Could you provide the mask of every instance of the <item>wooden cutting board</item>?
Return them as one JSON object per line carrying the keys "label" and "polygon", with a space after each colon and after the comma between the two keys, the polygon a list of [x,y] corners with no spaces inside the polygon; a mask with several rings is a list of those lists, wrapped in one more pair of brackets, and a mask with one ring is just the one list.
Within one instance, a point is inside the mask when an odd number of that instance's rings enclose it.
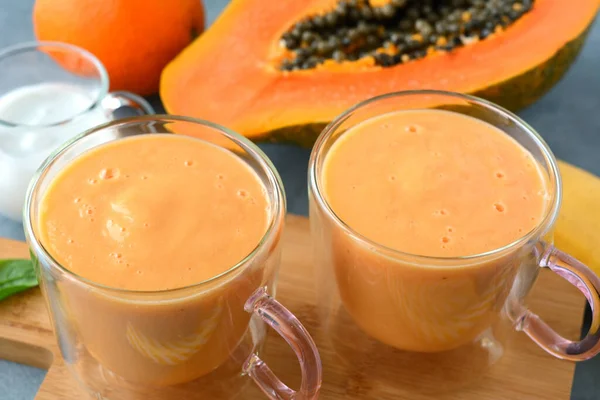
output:
{"label": "wooden cutting board", "polygon": [[[334,349],[347,346],[341,338],[339,343],[323,340],[316,321],[315,303],[312,282],[313,277],[308,220],[302,217],[288,216],[284,239],[283,262],[278,289],[278,299],[300,318],[318,341],[325,368],[321,398],[335,400],[349,399],[406,400],[444,399],[461,400],[497,400],[514,399],[565,400],[569,398],[574,368],[573,363],[555,359],[541,350],[522,333],[514,333],[504,356],[496,366],[459,389],[435,391],[444,384],[438,381],[440,368],[433,368],[418,357],[413,357],[408,366],[387,363],[383,360],[373,359],[366,363],[350,363],[341,359]],[[49,369],[35,400],[80,400],[83,394],[67,371],[59,353],[40,292],[35,289],[0,302],[0,358],[42,368]],[[584,299],[574,288],[549,272],[542,272],[529,299],[529,305],[560,333],[570,338],[577,338],[582,320]],[[263,358],[289,386],[298,387],[299,382],[297,361],[283,340],[271,331]],[[25,243],[0,239],[0,258],[27,257],[28,253]],[[238,397],[245,400],[265,399],[260,391],[250,383]]]}

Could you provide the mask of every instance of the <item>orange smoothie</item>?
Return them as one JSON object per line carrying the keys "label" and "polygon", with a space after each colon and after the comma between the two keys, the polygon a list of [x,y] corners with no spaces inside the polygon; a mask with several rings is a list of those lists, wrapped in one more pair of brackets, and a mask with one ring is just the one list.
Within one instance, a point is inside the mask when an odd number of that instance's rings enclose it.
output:
{"label": "orange smoothie", "polygon": [[452,349],[473,340],[493,323],[512,286],[522,255],[508,250],[483,261],[471,262],[459,258],[476,255],[504,247],[524,236],[538,225],[547,210],[546,179],[531,154],[508,135],[484,122],[461,114],[439,110],[413,110],[395,112],[370,119],[349,129],[332,146],[324,161],[322,176],[323,193],[333,212],[354,231],[373,242],[385,247],[398,257],[379,251],[333,226],[332,258],[340,295],[347,311],[364,331],[383,342],[400,349],[430,352]]}
{"label": "orange smoothie", "polygon": [[[89,353],[109,370],[131,381],[159,385],[166,385],[186,382],[210,372],[224,362],[240,342],[248,327],[249,315],[242,309],[246,300],[262,281],[261,266],[240,268],[199,288],[193,286],[224,273],[240,262],[256,248],[266,232],[270,217],[270,206],[266,191],[258,175],[234,153],[204,141],[178,135],[155,134],[130,137],[96,147],[73,160],[48,186],[41,204],[38,229],[41,242],[54,259],[71,272],[91,282],[122,291],[91,291],[75,282],[65,283],[66,315],[76,320],[77,334]],[[154,291],[153,301],[140,301],[135,293]],[[173,289],[182,289],[177,295],[173,296]],[[258,257],[257,263],[265,262]]]}

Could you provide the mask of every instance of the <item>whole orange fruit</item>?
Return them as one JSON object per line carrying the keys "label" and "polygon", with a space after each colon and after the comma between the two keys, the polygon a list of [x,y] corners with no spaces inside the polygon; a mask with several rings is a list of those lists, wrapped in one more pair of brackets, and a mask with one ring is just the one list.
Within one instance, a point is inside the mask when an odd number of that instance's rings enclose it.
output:
{"label": "whole orange fruit", "polygon": [[33,24],[37,40],[50,40],[70,43],[81,47],[89,51],[99,58],[106,68],[110,77],[111,90],[128,90],[144,95],[156,93],[158,89],[160,74],[165,65],[193,40],[194,36],[201,33],[204,27],[204,10],[201,0],[36,0],[33,13]]}

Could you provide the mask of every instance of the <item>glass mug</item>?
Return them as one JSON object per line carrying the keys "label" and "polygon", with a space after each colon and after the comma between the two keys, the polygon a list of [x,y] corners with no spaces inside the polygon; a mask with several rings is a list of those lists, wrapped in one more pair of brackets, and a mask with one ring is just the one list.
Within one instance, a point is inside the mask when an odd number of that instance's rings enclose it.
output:
{"label": "glass mug", "polygon": [[97,125],[115,119],[114,112],[124,106],[132,108],[139,114],[154,114],[153,108],[142,98],[129,92],[118,92],[108,93],[109,79],[105,68],[97,58],[86,50],[73,45],[57,42],[29,42],[10,47],[0,51],[0,148],[0,192],[10,194],[0,197],[0,214],[20,222],[27,185],[37,169],[48,156],[61,145],[78,134]]}
{"label": "glass mug", "polygon": [[[226,129],[209,122],[174,116],[142,116],[114,121],[92,129],[72,140],[46,160],[33,179],[27,193],[24,217],[25,232],[62,355],[69,368],[88,393],[99,399],[119,399],[224,398],[228,395],[235,395],[249,380],[242,375],[249,375],[270,399],[317,399],[321,379],[320,357],[312,339],[298,320],[283,306],[266,293],[274,293],[280,261],[281,238],[286,208],[284,191],[279,175],[264,153],[248,140]],[[71,160],[95,146],[135,135],[156,133],[187,134],[230,150],[257,173],[267,191],[270,207],[270,223],[264,236],[252,253],[225,272],[208,280],[178,289],[149,292],[130,291],[97,284],[75,274],[56,262],[39,241],[38,221],[43,195],[55,177]],[[298,357],[302,375],[301,387],[297,392],[284,385],[258,356],[266,337],[267,324],[279,333],[290,345]]]}
{"label": "glass mug", "polygon": [[[312,150],[308,174],[310,221],[314,246],[317,301],[324,339],[335,347],[337,355],[355,365],[382,365],[406,366],[412,372],[424,365],[421,372],[432,378],[440,371],[439,378],[452,387],[498,360],[502,354],[507,335],[514,328],[524,332],[543,349],[557,357],[575,361],[588,359],[600,351],[600,281],[588,268],[552,245],[552,234],[561,203],[561,182],[556,160],[547,145],[535,131],[515,115],[489,102],[470,96],[438,91],[411,91],[385,95],[362,102],[340,115],[325,128]],[[350,128],[373,117],[400,110],[437,108],[468,115],[493,125],[512,137],[531,153],[546,176],[551,200],[545,216],[537,227],[509,245],[482,254],[452,258],[441,258],[413,255],[387,248],[360,234],[338,217],[324,196],[322,186],[324,161],[333,144]],[[586,297],[593,310],[592,328],[582,341],[571,341],[560,336],[542,320],[523,305],[524,298],[530,290],[541,268],[547,268],[576,286]],[[385,375],[385,366],[377,370]]]}

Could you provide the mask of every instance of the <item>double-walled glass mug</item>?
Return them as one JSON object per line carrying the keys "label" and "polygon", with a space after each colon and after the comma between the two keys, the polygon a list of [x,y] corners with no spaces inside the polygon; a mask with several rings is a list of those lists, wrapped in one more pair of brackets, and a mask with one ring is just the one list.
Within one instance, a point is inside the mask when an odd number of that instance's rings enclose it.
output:
{"label": "double-walled glass mug", "polygon": [[[310,159],[308,175],[310,219],[315,254],[317,302],[323,331],[322,338],[335,347],[338,355],[356,365],[366,365],[383,373],[403,365],[412,372],[418,370],[433,381],[436,374],[451,387],[497,361],[502,354],[507,334],[514,329],[524,332],[543,349],[557,357],[576,361],[590,358],[600,351],[600,281],[587,267],[553,246],[553,229],[561,204],[561,181],[556,160],[547,145],[533,129],[515,115],[491,103],[474,97],[440,91],[412,91],[380,96],[361,103],[343,113],[328,125],[317,140]],[[338,216],[324,193],[324,162],[333,146],[349,129],[372,118],[399,110],[443,109],[470,116],[495,126],[518,142],[533,155],[547,183],[549,202],[545,214],[536,227],[508,245],[480,254],[452,258],[434,257],[404,253],[382,245],[356,231]],[[575,285],[586,297],[593,310],[591,329],[582,341],[572,341],[562,337],[524,305],[524,301],[541,269],[548,269]],[[365,213],[377,204],[377,198],[370,204],[364,204]],[[327,380],[327,361],[323,362]],[[364,153],[366,159],[375,155]]]}
{"label": "double-walled glass mug", "polygon": [[84,131],[114,119],[116,110],[125,106],[133,109],[139,114],[153,114],[153,109],[143,98],[128,92],[109,92],[109,79],[105,68],[97,58],[86,50],[70,44],[44,41],[24,43],[0,50],[0,136],[0,192],[5,193],[0,198],[0,214],[19,222],[21,218],[27,185],[43,161],[62,144]]}
{"label": "double-walled glass mug", "polygon": [[[274,399],[317,399],[321,381],[321,361],[314,342],[299,321],[283,306],[267,294],[274,293],[280,261],[281,236],[286,209],[284,191],[279,175],[264,153],[248,140],[226,129],[208,122],[173,116],[142,116],[107,123],[86,132],[68,143],[46,160],[33,179],[27,193],[24,220],[25,232],[62,355],[67,365],[81,385],[95,398],[115,400],[130,399],[183,399],[228,398],[242,389],[250,376],[268,397]],[[149,135],[158,133],[184,134],[212,143],[230,151],[255,172],[262,182],[268,196],[270,221],[266,232],[254,250],[238,263],[219,275],[180,289],[146,292],[118,289],[99,284],[77,275],[58,263],[40,242],[39,221],[44,194],[59,172],[72,160],[93,147],[136,135]],[[284,385],[258,356],[266,337],[267,326],[271,326],[289,343],[298,357],[302,376],[301,387],[297,392]]]}

